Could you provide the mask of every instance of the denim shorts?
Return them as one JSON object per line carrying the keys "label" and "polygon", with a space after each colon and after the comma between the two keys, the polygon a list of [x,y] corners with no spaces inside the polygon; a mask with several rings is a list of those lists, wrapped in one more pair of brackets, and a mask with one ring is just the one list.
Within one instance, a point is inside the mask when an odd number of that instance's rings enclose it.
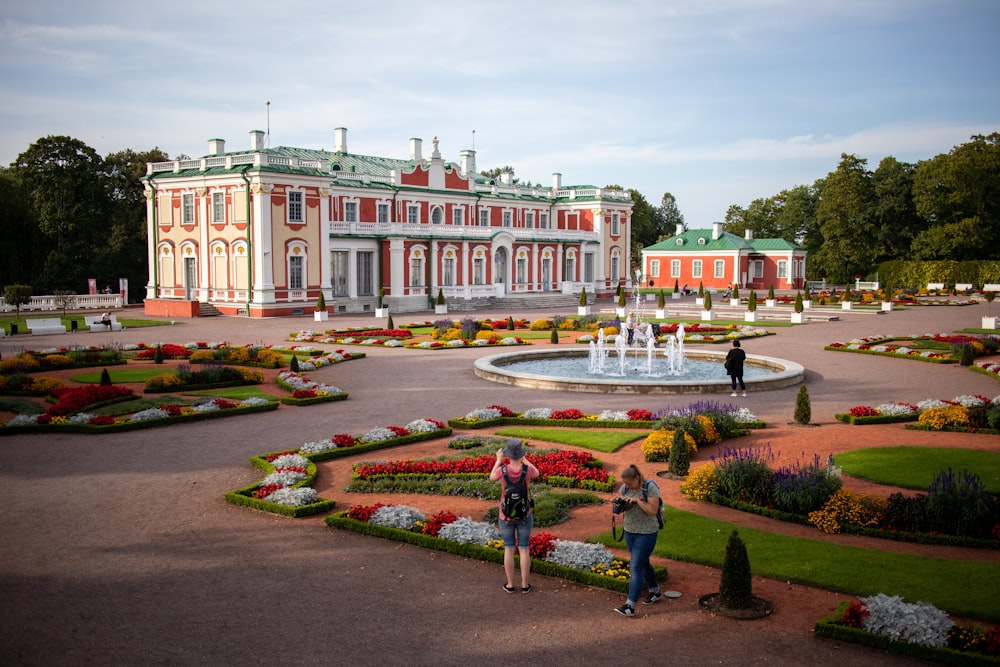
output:
{"label": "denim shorts", "polygon": [[501,519],[498,522],[499,527],[505,548],[528,548],[534,520],[533,513],[529,513],[528,516],[523,519],[509,521]]}

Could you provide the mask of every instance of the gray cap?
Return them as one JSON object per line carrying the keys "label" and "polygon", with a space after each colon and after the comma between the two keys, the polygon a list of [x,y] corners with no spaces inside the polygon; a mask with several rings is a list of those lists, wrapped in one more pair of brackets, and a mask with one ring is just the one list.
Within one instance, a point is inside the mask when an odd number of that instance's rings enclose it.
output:
{"label": "gray cap", "polygon": [[524,457],[525,453],[522,443],[519,439],[511,438],[505,444],[503,452],[504,455],[512,460],[518,460]]}

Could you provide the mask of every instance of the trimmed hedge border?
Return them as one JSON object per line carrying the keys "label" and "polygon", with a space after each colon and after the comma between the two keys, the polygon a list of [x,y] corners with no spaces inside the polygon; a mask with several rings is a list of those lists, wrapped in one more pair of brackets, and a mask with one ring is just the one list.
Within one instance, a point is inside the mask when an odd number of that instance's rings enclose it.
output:
{"label": "trimmed hedge border", "polygon": [[835,418],[842,422],[854,425],[883,424],[906,422],[913,422],[919,420],[919,414],[915,413],[911,415],[886,415],[864,416],[856,416],[848,414],[836,414]]}
{"label": "trimmed hedge border", "polygon": [[184,385],[172,385],[168,387],[158,388],[144,388],[143,393],[148,394],[158,394],[179,393],[224,388],[259,385],[263,382],[230,381],[232,382],[211,383]]}
{"label": "trimmed hedge border", "polygon": [[[498,417],[493,419],[469,421],[462,418],[453,419],[448,421],[448,425],[454,428],[478,429],[496,426],[513,425],[550,427],[591,428],[610,428],[646,430],[653,430],[655,425],[654,421],[634,421],[582,420],[543,419],[516,417]],[[747,428],[746,432],[739,435],[745,435],[752,429],[759,429],[766,428],[766,422],[760,420],[741,424]]]}
{"label": "trimmed hedge border", "polygon": [[[368,523],[349,518],[346,512],[340,512],[326,517],[325,521],[328,527],[348,530],[358,533],[411,544],[417,546],[500,564],[503,563],[504,551],[476,545],[464,544],[402,529],[372,525]],[[624,594],[628,594],[628,582],[616,578],[603,576],[595,573],[562,566],[540,559],[532,558],[531,563],[532,572],[543,575],[555,577],[599,588],[615,591]],[[661,583],[667,580],[668,576],[667,568],[655,565],[657,576]]]}
{"label": "trimmed hedge border", "polygon": [[305,406],[336,401],[344,400],[348,398],[348,393],[344,392],[337,394],[333,394],[325,396],[319,396],[308,398],[283,397],[279,400],[282,404],[298,406]]}
{"label": "trimmed hedge border", "polygon": [[888,637],[838,623],[849,605],[850,601],[841,601],[833,613],[817,621],[814,628],[814,633],[816,637],[855,644],[882,650],[899,655],[909,656],[941,663],[963,667],[993,666],[1000,665],[1000,658],[946,648],[930,647],[894,640]]}
{"label": "trimmed hedge border", "polygon": [[955,364],[960,361],[955,358],[931,358],[918,355],[900,354],[892,352],[883,352],[871,350],[850,349],[846,347],[841,347],[825,346],[823,350],[842,352],[846,352],[903,359],[915,360],[940,364]]}
{"label": "trimmed hedge border", "polygon": [[108,425],[80,424],[30,424],[0,427],[0,435],[59,432],[95,434],[129,431],[196,421],[228,417],[250,413],[266,412],[277,409],[279,405],[277,401],[272,401],[265,405],[240,407],[201,413],[187,414],[161,419],[119,423]]}
{"label": "trimmed hedge border", "polygon": [[1000,435],[1000,430],[983,428],[983,429],[970,430],[966,428],[952,427],[946,427],[941,429],[937,429],[921,424],[907,424],[906,428],[912,430],[918,430],[934,432],[954,432],[972,434]]}

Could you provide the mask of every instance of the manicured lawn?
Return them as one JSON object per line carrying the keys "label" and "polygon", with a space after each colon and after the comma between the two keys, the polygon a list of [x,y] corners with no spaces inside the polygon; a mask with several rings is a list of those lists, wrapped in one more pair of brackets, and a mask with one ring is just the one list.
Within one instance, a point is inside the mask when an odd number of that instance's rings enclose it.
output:
{"label": "manicured lawn", "polygon": [[[747,548],[753,574],[784,580],[858,596],[867,596],[881,593],[900,596],[909,601],[924,601],[952,614],[996,622],[1000,621],[1000,599],[992,582],[996,580],[997,562],[960,561],[902,554],[837,545],[816,540],[790,537],[743,527],[737,529]],[[721,567],[725,556],[727,540],[737,525],[705,517],[666,506],[665,511],[665,528],[660,532],[654,554],[666,558]],[[614,541],[609,531],[594,537],[593,541],[621,548],[623,543]],[[780,599],[771,601],[780,606]]]}
{"label": "manicured lawn", "polygon": [[964,470],[976,472],[989,492],[996,494],[1000,493],[1000,452],[949,448],[896,446],[853,450],[835,455],[834,462],[845,474],[879,483],[911,489],[927,490],[938,473],[950,469],[957,474]]}
{"label": "manicured lawn", "polygon": [[567,429],[536,427],[510,427],[497,431],[497,435],[550,442],[574,446],[586,449],[608,453],[615,452],[627,444],[646,437],[647,431],[626,432],[595,429]]}
{"label": "manicured lawn", "polygon": [[[107,367],[112,383],[143,383],[150,378],[173,371],[171,367],[157,365],[152,368],[127,368]],[[75,375],[70,378],[73,382],[84,383],[100,383],[101,369]]]}

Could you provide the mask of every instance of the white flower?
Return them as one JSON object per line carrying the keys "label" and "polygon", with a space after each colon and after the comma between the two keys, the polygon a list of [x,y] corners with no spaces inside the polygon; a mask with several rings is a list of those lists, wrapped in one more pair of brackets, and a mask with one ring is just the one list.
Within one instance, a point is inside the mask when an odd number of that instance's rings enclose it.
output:
{"label": "white flower", "polygon": [[337,448],[337,445],[333,443],[332,439],[328,439],[324,440],[307,442],[302,445],[299,450],[301,453],[308,454],[313,454],[328,451]]}
{"label": "white flower", "polygon": [[519,345],[519,341],[514,337],[505,337],[500,340],[500,345]]}
{"label": "white flower", "polygon": [[915,414],[914,408],[908,405],[896,403],[889,403],[885,404],[880,404],[874,408],[879,414],[888,416],[907,415]]}
{"label": "white flower", "polygon": [[456,348],[461,347],[465,347],[466,343],[464,339],[453,339],[446,344],[450,347]]}
{"label": "white flower", "polygon": [[269,404],[269,401],[263,398],[259,397],[250,397],[240,402],[239,405],[245,407],[253,407],[258,406],[265,405]]}
{"label": "white flower", "polygon": [[36,424],[37,422],[38,415],[19,414],[8,422],[8,426],[25,425]]}
{"label": "white flower", "polygon": [[281,469],[295,467],[308,468],[309,464],[309,460],[303,456],[296,454],[282,454],[270,462],[275,469]]}
{"label": "white flower", "polygon": [[486,408],[482,409],[477,409],[465,415],[465,420],[476,421],[484,421],[498,418],[502,416],[500,411],[494,408]]}
{"label": "white flower", "polygon": [[213,401],[208,401],[195,405],[192,409],[196,412],[201,413],[205,413],[217,411],[221,408]]}
{"label": "white flower", "polygon": [[552,408],[532,408],[524,411],[523,416],[530,419],[551,419]]}
{"label": "white flower", "polygon": [[67,422],[73,424],[87,424],[92,417],[92,415],[85,413],[80,412],[67,418]]}
{"label": "white flower", "polygon": [[425,520],[424,514],[415,508],[403,505],[392,505],[380,507],[374,511],[369,521],[370,524],[407,530],[411,529],[418,522]]}
{"label": "white flower", "polygon": [[129,422],[136,422],[170,418],[170,414],[165,410],[158,408],[149,408],[144,410],[134,413],[129,417]]}
{"label": "white flower", "polygon": [[389,339],[384,344],[385,347],[402,347],[403,343],[397,339]]}
{"label": "white flower", "polygon": [[394,431],[384,427],[377,427],[360,436],[359,440],[364,443],[368,443],[379,442],[392,439],[398,437]]}
{"label": "white flower", "polygon": [[627,412],[621,411],[606,410],[601,412],[598,419],[602,421],[630,421],[630,419]]}
{"label": "white flower", "polygon": [[602,545],[556,539],[553,544],[555,548],[545,557],[546,561],[567,567],[588,571],[600,564],[610,568],[613,562],[613,556],[609,550]]}
{"label": "white flower", "polygon": [[883,594],[861,599],[869,613],[863,622],[864,629],[870,632],[883,635],[893,639],[926,646],[943,647],[947,645],[948,632],[954,625],[945,612],[939,610],[932,605],[921,602],[913,603],[906,603],[898,596],[888,596]]}
{"label": "white flower", "polygon": [[406,430],[412,433],[428,433],[436,431],[441,428],[433,422],[423,419],[418,419],[413,421],[412,421],[405,426]]}
{"label": "white flower", "polygon": [[760,420],[751,412],[746,408],[741,407],[731,415],[734,420],[740,423],[752,423]]}
{"label": "white flower", "polygon": [[961,395],[954,398],[954,402],[966,407],[975,407],[985,404],[983,400],[977,396],[967,395]]}
{"label": "white flower", "polygon": [[438,538],[451,540],[464,544],[473,544],[484,546],[490,541],[499,537],[499,533],[496,525],[482,522],[477,522],[467,517],[460,517],[455,521],[442,526],[438,534]]}
{"label": "white flower", "polygon": [[275,471],[266,476],[260,483],[260,486],[265,486],[275,484],[282,486],[292,486],[305,479],[306,475],[297,471],[285,470]]}
{"label": "white flower", "polygon": [[315,489],[311,487],[299,487],[295,488],[283,487],[275,491],[265,498],[266,501],[288,506],[302,506],[316,503],[319,500]]}

